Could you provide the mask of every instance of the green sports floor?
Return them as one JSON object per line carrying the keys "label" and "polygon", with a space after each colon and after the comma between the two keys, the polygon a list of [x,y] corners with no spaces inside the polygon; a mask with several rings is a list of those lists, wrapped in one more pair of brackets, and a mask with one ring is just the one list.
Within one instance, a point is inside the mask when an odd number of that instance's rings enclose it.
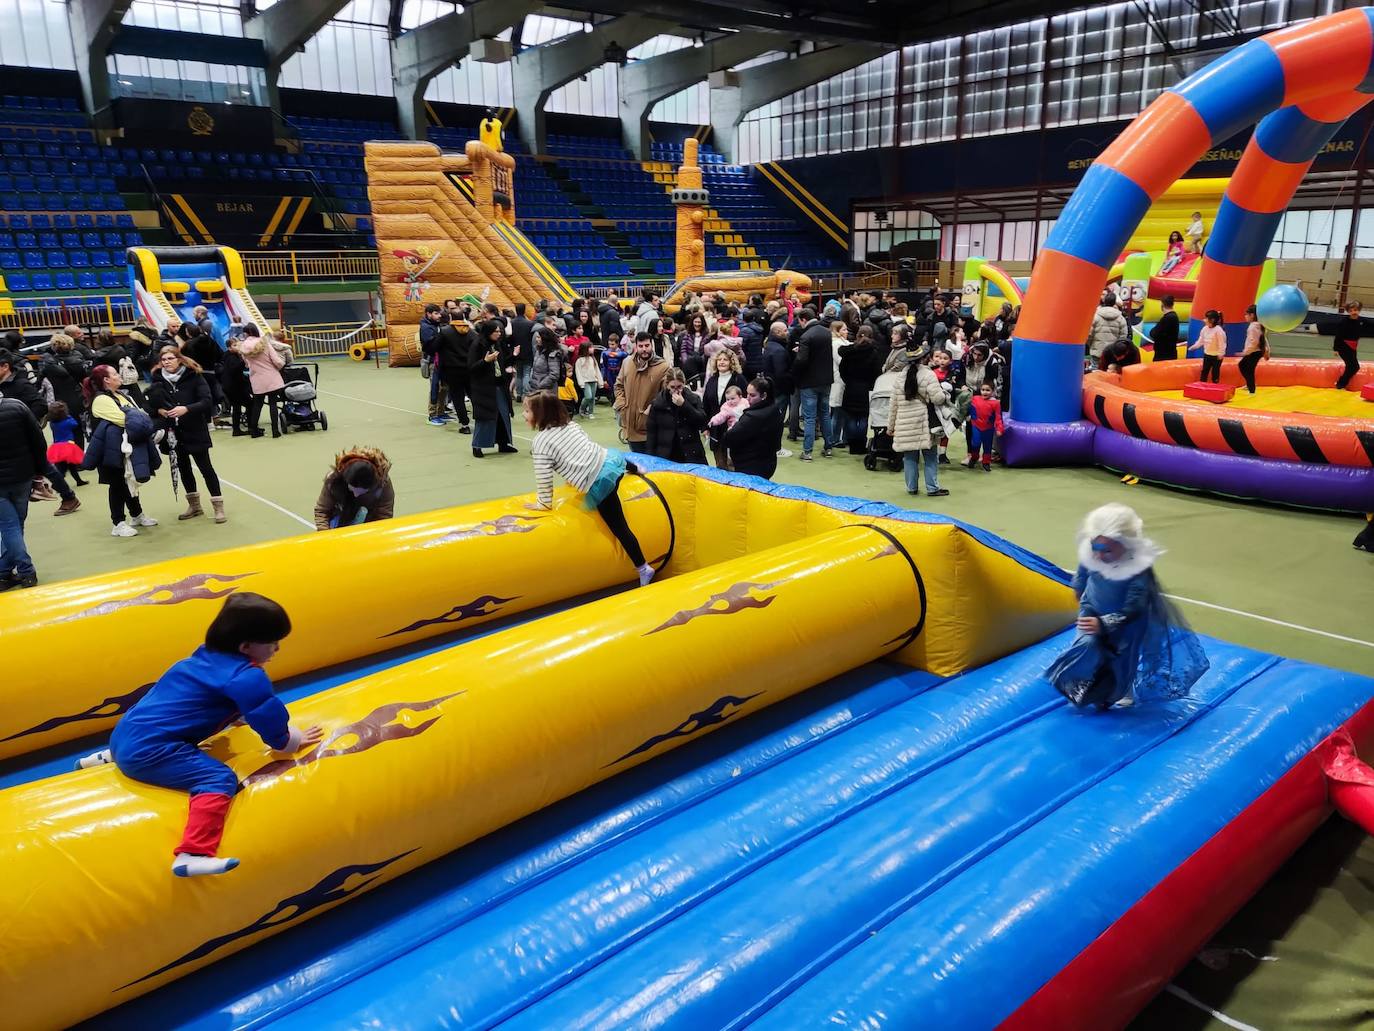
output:
{"label": "green sports floor", "polygon": [[[1231,502],[1148,485],[1130,485],[1100,469],[995,469],[991,473],[946,466],[940,481],[952,494],[933,502],[906,496],[900,472],[866,472],[857,456],[813,461],[781,460],[776,480],[946,513],[996,532],[1067,567],[1074,563],[1074,532],[1084,512],[1109,500],[1133,505],[1166,553],[1158,567],[1161,580],[1199,631],[1287,656],[1374,675],[1374,556],[1351,549],[1360,519]],[[328,414],[330,429],[255,440],[216,433],[213,459],[223,481],[229,522],[218,526],[207,517],[178,524],[166,468],[143,492],[145,510],[163,523],[130,539],[111,538],[104,489],[97,484],[77,489],[84,506],[72,516],[53,518],[54,502],[32,505],[26,538],[44,584],[181,556],[271,540],[313,530],[312,507],[334,453],[352,444],[378,445],[391,457],[399,515],[530,491],[534,483],[525,427],[517,427],[522,454],[474,459],[456,424],[434,428],[423,419],[428,386],[415,371],[327,358],[322,364],[319,406]],[[1132,1025],[1137,1029],[1304,1028],[1374,1028],[1374,842],[1333,818]],[[586,428],[602,443],[615,444],[615,422],[606,406]],[[961,439],[950,448],[953,462],[964,457]]]}

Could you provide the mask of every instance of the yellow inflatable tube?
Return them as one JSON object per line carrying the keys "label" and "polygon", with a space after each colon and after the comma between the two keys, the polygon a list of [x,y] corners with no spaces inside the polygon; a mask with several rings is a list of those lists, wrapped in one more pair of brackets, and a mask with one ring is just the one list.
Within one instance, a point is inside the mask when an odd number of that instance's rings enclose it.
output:
{"label": "yellow inflatable tube", "polygon": [[[296,722],[325,726],[325,743],[290,760],[273,759],[250,729],[236,727],[206,743],[211,753],[228,761],[246,784],[230,814],[223,848],[244,864],[228,876],[187,881],[170,875],[171,850],[185,817],[186,795],[128,781],[112,765],[0,792],[0,899],[5,947],[0,954],[0,992],[9,1028],[67,1026],[225,956],[574,792],[663,752],[707,729],[903,647],[924,634],[926,593],[917,564],[898,535],[873,526],[851,525],[514,627],[316,695],[292,706]],[[735,676],[695,658],[716,652],[729,642]]]}
{"label": "yellow inflatable tube", "polygon": [[[273,666],[274,678],[285,678],[618,584],[633,578],[633,569],[600,518],[575,502],[560,504],[552,514],[533,510],[527,497],[479,503],[381,523],[170,561],[0,597],[5,650],[17,654],[50,654],[79,640],[85,653],[102,655],[98,671],[85,663],[58,663],[46,672],[40,690],[18,676],[0,682],[0,759],[108,729],[166,669],[198,643],[225,596],[242,589],[264,594],[285,605],[295,625]],[[622,499],[646,555],[657,564],[670,552],[673,533],[666,505],[643,478],[629,476],[622,482]]]}

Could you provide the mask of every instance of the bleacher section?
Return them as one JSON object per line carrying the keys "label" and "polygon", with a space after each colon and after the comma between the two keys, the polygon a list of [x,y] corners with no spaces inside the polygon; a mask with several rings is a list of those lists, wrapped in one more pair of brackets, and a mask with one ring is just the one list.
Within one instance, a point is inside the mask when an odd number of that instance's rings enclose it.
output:
{"label": "bleacher section", "polygon": [[[327,200],[326,208],[361,233],[339,237],[341,248],[373,242],[362,146],[367,140],[400,138],[395,125],[384,122],[296,116],[288,122],[301,138],[298,152],[267,145],[245,152],[99,145],[73,98],[6,96],[0,99],[0,269],[9,295],[124,288],[124,247],[145,243],[120,191],[135,199],[154,191],[182,192],[188,183],[312,183]],[[654,144],[654,161],[638,163],[612,138],[550,134],[548,156],[526,155],[516,135],[508,134],[504,146],[517,160],[517,227],[569,277],[588,282],[674,276],[674,211],[669,198],[673,171],[681,158],[681,145]],[[730,165],[707,145],[700,154],[712,204],[708,223],[707,264],[712,271],[783,265],[807,271],[840,267],[845,259],[776,208],[758,188],[748,168]],[[462,151],[477,129],[431,127],[430,140],[446,150]]]}
{"label": "bleacher section", "polygon": [[116,148],[98,146],[73,98],[3,96],[0,100],[0,255],[0,273],[9,294],[122,288],[125,284],[124,248],[143,242],[115,180],[129,174],[128,163]]}

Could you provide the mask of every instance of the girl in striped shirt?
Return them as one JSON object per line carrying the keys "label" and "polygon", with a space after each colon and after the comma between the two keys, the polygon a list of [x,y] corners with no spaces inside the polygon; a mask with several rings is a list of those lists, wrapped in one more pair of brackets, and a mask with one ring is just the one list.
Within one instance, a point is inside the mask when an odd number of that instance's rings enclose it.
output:
{"label": "girl in striped shirt", "polygon": [[629,466],[620,452],[605,448],[590,439],[579,426],[571,422],[567,410],[553,393],[537,392],[525,397],[524,416],[528,424],[536,433],[531,448],[535,469],[538,505],[551,510],[554,472],[559,473],[571,487],[584,494],[584,506],[597,511],[636,567],[641,587],[651,582],[656,571],[646,561],[638,541],[625,518],[618,494],[619,483],[626,472],[638,472],[633,466]]}

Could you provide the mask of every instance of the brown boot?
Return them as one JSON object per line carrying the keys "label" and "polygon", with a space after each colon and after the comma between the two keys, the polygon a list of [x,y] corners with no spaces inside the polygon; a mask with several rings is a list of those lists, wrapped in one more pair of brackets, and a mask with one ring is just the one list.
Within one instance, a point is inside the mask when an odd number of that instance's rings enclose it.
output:
{"label": "brown boot", "polygon": [[201,506],[199,493],[191,492],[187,492],[186,497],[188,506],[185,512],[178,515],[178,520],[183,521],[203,515],[203,510]]}
{"label": "brown boot", "polygon": [[224,502],[222,497],[213,495],[210,499],[214,515],[214,521],[221,524],[227,521],[227,517],[224,511]]}
{"label": "brown boot", "polygon": [[54,513],[55,516],[61,516],[75,512],[80,506],[80,501],[74,496],[68,499],[64,499]]}

